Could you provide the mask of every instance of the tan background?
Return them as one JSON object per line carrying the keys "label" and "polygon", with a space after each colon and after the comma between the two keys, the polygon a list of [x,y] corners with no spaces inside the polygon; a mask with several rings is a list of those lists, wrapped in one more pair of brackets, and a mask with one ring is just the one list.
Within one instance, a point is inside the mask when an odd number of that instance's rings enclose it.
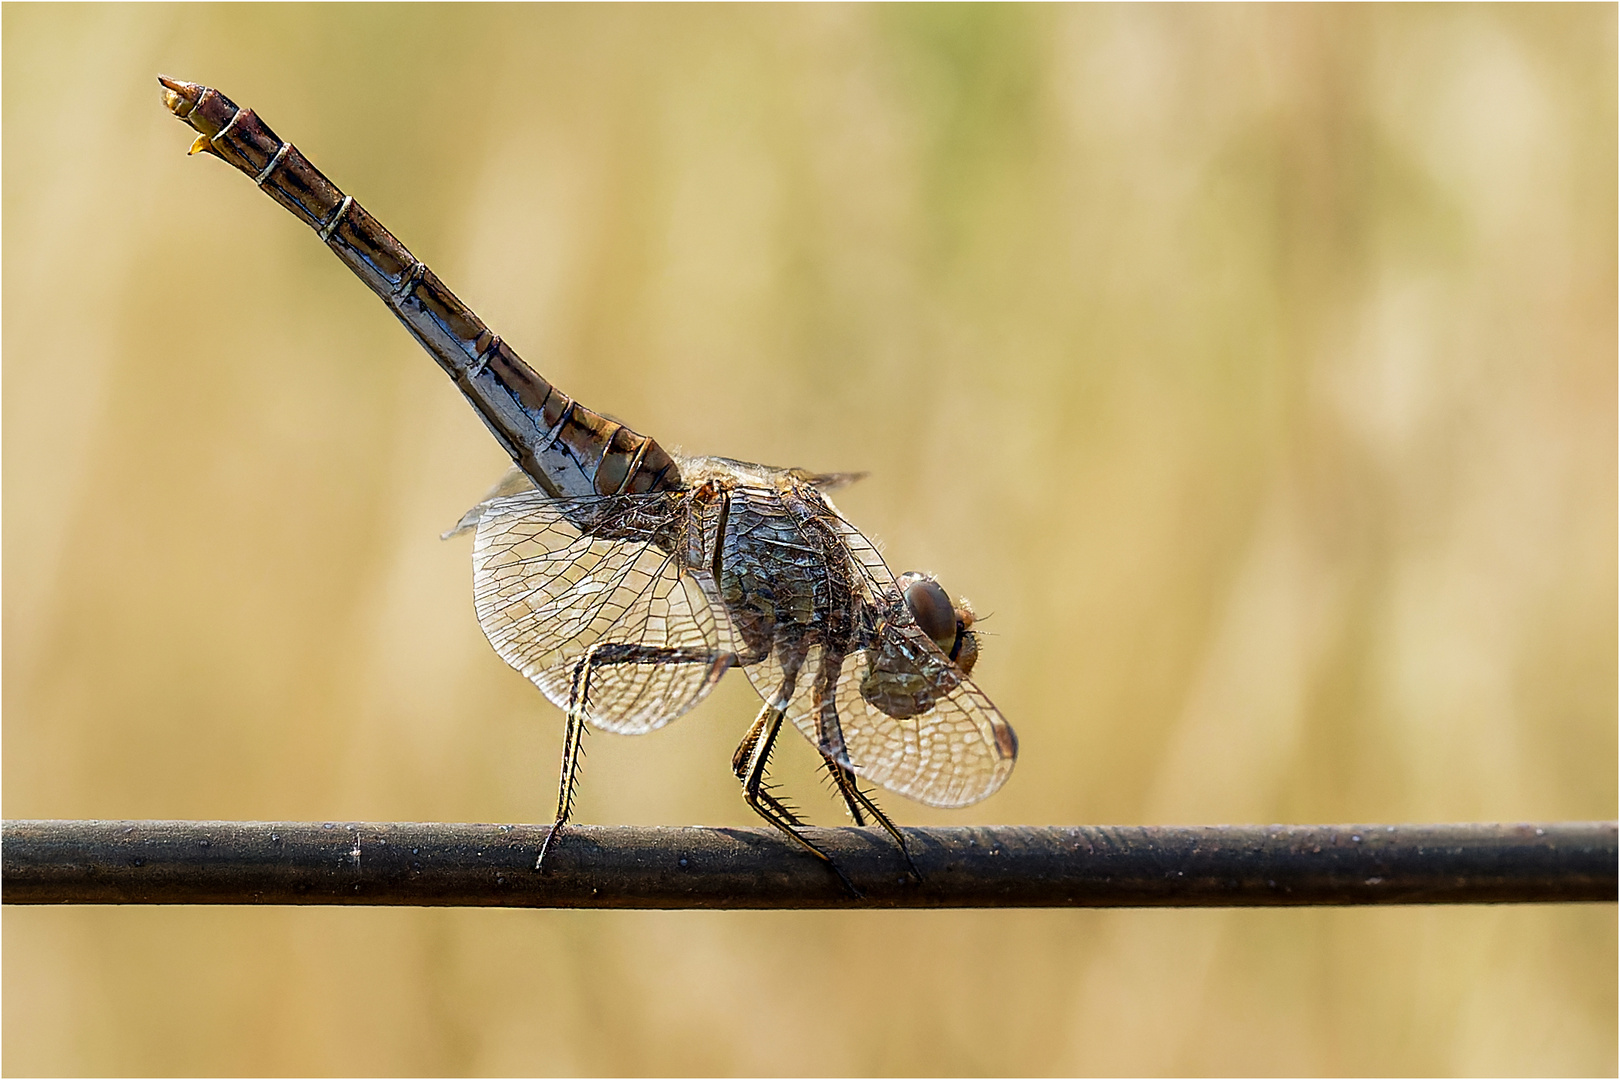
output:
{"label": "tan background", "polygon": [[[491,653],[470,612],[468,542],[436,539],[503,468],[501,452],[434,366],[310,233],[221,163],[184,155],[191,134],[159,105],[156,72],[209,82],[258,112],[384,221],[535,365],[580,399],[686,450],[873,475],[839,501],[901,568],[933,568],[989,616],[981,682],[1020,731],[1024,759],[1000,795],[954,815],[887,800],[901,823],[1372,822],[1613,818],[1616,814],[1616,8],[63,7],[4,9],[4,813],[8,817],[538,821],[552,801],[560,715]],[[1617,1066],[1614,907],[1467,910],[712,914],[398,910],[5,910],[5,1073],[1613,1073]],[[579,816],[590,822],[751,824],[727,765],[755,700],[737,677],[692,717],[642,740],[593,736]],[[798,741],[782,756],[782,778],[826,823],[838,820]]]}

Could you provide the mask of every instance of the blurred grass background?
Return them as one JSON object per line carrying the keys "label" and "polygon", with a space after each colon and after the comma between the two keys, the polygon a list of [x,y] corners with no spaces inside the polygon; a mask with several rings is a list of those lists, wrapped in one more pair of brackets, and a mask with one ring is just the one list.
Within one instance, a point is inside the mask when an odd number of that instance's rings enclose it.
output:
{"label": "blurred grass background", "polygon": [[[955,814],[887,800],[900,823],[1380,822],[1616,817],[1616,34],[1615,7],[581,7],[5,6],[3,18],[4,813],[8,817],[539,821],[553,804],[560,715],[489,650],[471,614],[467,539],[436,539],[504,467],[501,452],[433,364],[307,230],[218,161],[184,156],[191,134],[159,105],[157,72],[213,84],[258,113],[375,213],[533,364],[582,401],[689,451],[873,474],[838,502],[903,568],[933,569],[989,617],[980,681],[1021,733],[1023,760],[1001,794]],[[1614,1074],[1616,1067],[1616,912],[1600,907],[1430,910],[703,914],[406,910],[6,909],[3,1068],[7,1074],[1074,1073]],[[752,824],[727,764],[757,702],[739,676],[690,718],[645,739],[592,737],[579,818],[591,822]],[[781,755],[781,776],[825,824],[838,818],[797,741]]]}

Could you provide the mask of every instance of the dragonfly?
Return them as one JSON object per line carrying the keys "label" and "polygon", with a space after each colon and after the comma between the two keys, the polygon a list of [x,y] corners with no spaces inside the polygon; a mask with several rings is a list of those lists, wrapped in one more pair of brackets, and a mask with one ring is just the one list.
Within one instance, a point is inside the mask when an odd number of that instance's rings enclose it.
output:
{"label": "dragonfly", "polygon": [[566,714],[555,820],[536,857],[537,871],[572,815],[586,729],[638,735],[660,728],[702,702],[728,670],[740,667],[764,702],[731,760],[747,806],[855,888],[768,780],[768,766],[784,723],[798,729],[814,746],[856,826],[872,821],[890,836],[916,876],[903,835],[861,782],[937,807],[962,807],[986,798],[1006,782],[1018,754],[1015,732],[970,676],[981,649],[972,606],[950,598],[931,573],[892,574],[874,544],[840,514],[829,495],[862,474],[814,472],[668,451],[651,438],[579,404],[532,369],[368,212],[255,115],[209,86],[159,76],[165,106],[198,133],[190,149],[230,163],[307,226],[376,294],[457,385],[515,465],[449,534],[473,530],[474,601],[478,620],[495,651]]}

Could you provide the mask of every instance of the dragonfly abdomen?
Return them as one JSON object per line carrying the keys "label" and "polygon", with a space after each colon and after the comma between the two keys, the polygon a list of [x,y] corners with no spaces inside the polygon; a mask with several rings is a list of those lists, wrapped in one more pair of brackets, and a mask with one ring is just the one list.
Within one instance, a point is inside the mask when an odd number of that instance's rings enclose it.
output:
{"label": "dragonfly abdomen", "polygon": [[338,189],[290,143],[282,140],[250,110],[241,109],[213,88],[160,77],[169,109],[200,133],[192,152],[209,152],[254,178],[258,186],[312,229],[386,305],[453,379],[503,447],[536,485],[556,498],[676,490],[685,486],[678,465],[655,441],[579,405],[528,366],[398,240],[350,196]]}

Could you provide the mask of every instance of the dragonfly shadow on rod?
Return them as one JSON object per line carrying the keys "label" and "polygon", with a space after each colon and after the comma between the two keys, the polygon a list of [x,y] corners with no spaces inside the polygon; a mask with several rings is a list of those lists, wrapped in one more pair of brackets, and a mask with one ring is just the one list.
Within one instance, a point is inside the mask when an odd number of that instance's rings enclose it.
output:
{"label": "dragonfly shadow on rod", "polygon": [[232,164],[305,224],[377,295],[454,382],[512,458],[515,466],[451,533],[473,529],[474,602],[480,624],[496,651],[566,713],[556,817],[536,859],[537,871],[569,821],[586,727],[631,735],[655,730],[697,705],[732,666],[741,668],[765,703],[732,758],[748,806],[860,894],[768,782],[768,764],[785,721],[814,745],[856,826],[880,825],[918,878],[905,837],[860,785],[862,780],[936,807],[961,807],[988,797],[1006,781],[1018,754],[1014,731],[970,677],[979,649],[971,607],[951,600],[930,574],[892,574],[872,543],[839,513],[828,494],[863,474],[814,472],[667,451],[653,439],[580,405],[533,370],[374,218],[254,114],[210,87],[159,76],[166,106],[199,133],[191,148]]}

